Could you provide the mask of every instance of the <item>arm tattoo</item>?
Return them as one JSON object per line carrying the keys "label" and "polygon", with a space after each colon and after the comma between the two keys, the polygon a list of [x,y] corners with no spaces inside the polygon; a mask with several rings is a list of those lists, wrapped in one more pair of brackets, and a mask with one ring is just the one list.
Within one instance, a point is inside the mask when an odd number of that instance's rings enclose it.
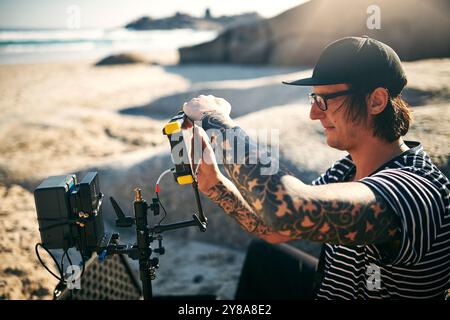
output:
{"label": "arm tattoo", "polygon": [[[282,234],[295,238],[306,239],[336,244],[351,245],[359,245],[389,242],[399,239],[399,219],[390,209],[383,198],[361,183],[336,183],[334,184],[308,187],[304,188],[300,187],[301,192],[287,192],[295,195],[284,198],[288,203],[285,210],[277,218],[274,222],[274,228]],[[298,179],[292,178],[283,179],[283,185],[287,190],[294,189],[290,184],[298,184]]]}
{"label": "arm tattoo", "polygon": [[224,209],[225,212],[236,220],[241,226],[245,230],[258,236],[263,236],[268,235],[272,232],[252,210],[239,193],[234,185],[230,182],[226,185],[221,181],[214,186],[207,192],[206,196]]}
{"label": "arm tattoo", "polygon": [[[250,163],[249,159],[258,159],[259,152],[258,147],[246,134],[242,129],[238,127],[229,119],[217,114],[210,114],[202,120],[202,127],[208,132],[209,128],[221,133],[221,139],[214,139],[222,145],[212,145],[223,149],[223,161],[225,170],[246,202],[250,205],[253,212],[262,220],[262,224],[269,226],[273,231],[293,239],[303,239],[331,243],[349,245],[380,243],[397,240],[399,236],[399,219],[392,211],[383,198],[373,192],[363,184],[357,183],[337,183],[321,186],[307,186],[291,174],[282,163],[278,163],[279,170],[275,174],[267,175],[261,175],[261,169],[266,166],[260,162]],[[233,147],[240,144],[245,144],[245,152],[239,157]],[[271,161],[280,161],[272,156]]]}

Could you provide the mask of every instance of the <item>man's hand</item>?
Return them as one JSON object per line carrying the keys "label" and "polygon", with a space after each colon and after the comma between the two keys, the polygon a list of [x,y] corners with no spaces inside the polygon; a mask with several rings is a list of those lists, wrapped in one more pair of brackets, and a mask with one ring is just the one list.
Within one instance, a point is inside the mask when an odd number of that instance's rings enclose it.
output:
{"label": "man's hand", "polygon": [[[212,187],[218,184],[223,175],[221,173],[216,160],[214,152],[209,142],[209,138],[205,131],[201,127],[195,126],[194,129],[194,134],[191,143],[191,158],[193,162],[191,166],[197,177],[199,191],[205,194],[207,194]],[[199,160],[194,153],[193,145],[197,146],[201,146],[201,156]],[[187,119],[184,124],[184,128],[192,128],[192,123]]]}
{"label": "man's hand", "polygon": [[214,113],[219,114],[226,118],[229,118],[231,110],[231,106],[226,100],[222,98],[218,98],[211,95],[205,96],[206,95],[201,95],[183,104],[183,111],[190,119],[194,121],[198,121],[203,119],[205,115]]}
{"label": "man's hand", "polygon": [[[194,162],[192,169],[196,174],[200,191],[206,194],[210,188],[218,184],[221,178],[224,178],[218,167],[214,152],[207,134],[201,127],[195,126],[195,131],[192,144],[196,146],[201,146],[202,151],[200,159],[194,159],[194,154],[190,155]],[[187,117],[183,124],[183,128],[187,129],[193,126],[192,121],[199,121],[208,115],[213,115],[228,123],[233,123],[230,117],[231,105],[224,99],[212,96],[201,95],[183,104],[183,110]],[[191,151],[195,149],[191,145]]]}

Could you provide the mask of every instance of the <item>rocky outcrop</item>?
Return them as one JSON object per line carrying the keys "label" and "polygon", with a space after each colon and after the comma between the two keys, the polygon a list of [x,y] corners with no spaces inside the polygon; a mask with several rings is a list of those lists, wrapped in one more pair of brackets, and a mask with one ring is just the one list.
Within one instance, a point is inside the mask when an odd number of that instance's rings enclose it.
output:
{"label": "rocky outcrop", "polygon": [[144,63],[148,63],[145,58],[142,57],[138,55],[129,53],[122,53],[124,54],[120,54],[108,56],[102,59],[95,64],[97,66],[115,65],[120,64],[125,64]]}
{"label": "rocky outcrop", "polygon": [[[393,47],[402,60],[414,60],[435,57],[450,57],[450,22],[447,15],[450,11],[450,2],[446,0],[432,0],[425,2],[417,0],[402,0],[396,1],[380,0],[375,3],[371,0],[345,0],[341,1],[325,0],[312,0],[287,11],[273,18],[233,28],[225,31],[214,40],[206,43],[179,49],[181,63],[243,63],[285,65],[313,65],[324,47],[329,43],[341,37],[354,35],[359,36],[364,34],[384,42]],[[380,21],[379,29],[369,29],[368,25],[379,12]],[[377,6],[373,12],[373,5]]]}
{"label": "rocky outcrop", "polygon": [[136,30],[148,30],[159,29],[161,30],[187,28],[205,30],[205,29],[220,30],[230,27],[250,22],[254,22],[259,20],[262,18],[256,13],[247,13],[239,15],[213,17],[208,9],[206,11],[204,17],[200,18],[194,17],[183,13],[177,12],[174,16],[160,19],[152,19],[151,17],[145,16],[127,24],[125,28]]}

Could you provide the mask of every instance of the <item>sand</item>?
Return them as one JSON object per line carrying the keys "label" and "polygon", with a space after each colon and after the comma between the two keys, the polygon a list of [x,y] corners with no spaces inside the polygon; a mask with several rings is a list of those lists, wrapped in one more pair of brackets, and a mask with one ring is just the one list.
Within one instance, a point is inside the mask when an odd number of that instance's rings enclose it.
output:
{"label": "sand", "polygon": [[[52,290],[56,282],[38,263],[34,253],[34,246],[39,240],[32,190],[47,176],[95,169],[101,172],[102,191],[118,198],[125,208],[130,208],[133,186],[146,186],[145,196],[149,198],[156,176],[169,165],[168,144],[161,132],[163,124],[179,110],[183,102],[201,93],[212,94],[229,99],[233,106],[233,114],[243,128],[276,128],[280,130],[280,152],[292,165],[299,177],[310,181],[344,153],[326,147],[320,124],[309,120],[305,89],[282,86],[280,82],[308,74],[309,70],[218,65],[196,66],[173,66],[143,64],[99,67],[93,67],[94,60],[73,62],[0,66],[0,299],[50,299]],[[216,294],[222,298],[232,298],[246,246],[252,237],[246,234],[229,218],[224,216],[217,207],[203,198],[203,202],[210,218],[210,228],[203,234],[194,229],[165,235],[170,249],[163,258],[154,291],[163,294]],[[434,161],[449,175],[450,99],[450,58],[405,63],[409,84],[404,96],[414,107],[415,122],[407,138],[421,140]],[[177,189],[169,180],[164,182],[164,198],[174,221],[178,219],[194,208],[190,191]],[[181,238],[190,254],[189,261],[185,260],[186,251],[179,249]],[[109,225],[112,219],[111,207],[105,204]],[[305,246],[314,253],[315,246]]]}

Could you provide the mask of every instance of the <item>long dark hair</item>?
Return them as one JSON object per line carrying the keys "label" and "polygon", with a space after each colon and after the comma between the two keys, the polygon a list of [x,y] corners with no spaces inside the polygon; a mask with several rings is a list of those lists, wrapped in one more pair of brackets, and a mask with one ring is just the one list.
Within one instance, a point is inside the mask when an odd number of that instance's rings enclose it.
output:
{"label": "long dark hair", "polygon": [[[373,124],[373,135],[389,142],[394,141],[403,136],[408,132],[412,119],[412,113],[409,106],[401,97],[401,92],[389,92],[389,99],[385,108],[382,112],[374,117]],[[359,123],[362,121],[366,121],[368,116],[366,100],[368,97],[378,86],[369,86],[362,83],[350,84],[350,88],[354,91],[354,94],[350,95],[347,101],[349,106],[346,115],[348,120]]]}

